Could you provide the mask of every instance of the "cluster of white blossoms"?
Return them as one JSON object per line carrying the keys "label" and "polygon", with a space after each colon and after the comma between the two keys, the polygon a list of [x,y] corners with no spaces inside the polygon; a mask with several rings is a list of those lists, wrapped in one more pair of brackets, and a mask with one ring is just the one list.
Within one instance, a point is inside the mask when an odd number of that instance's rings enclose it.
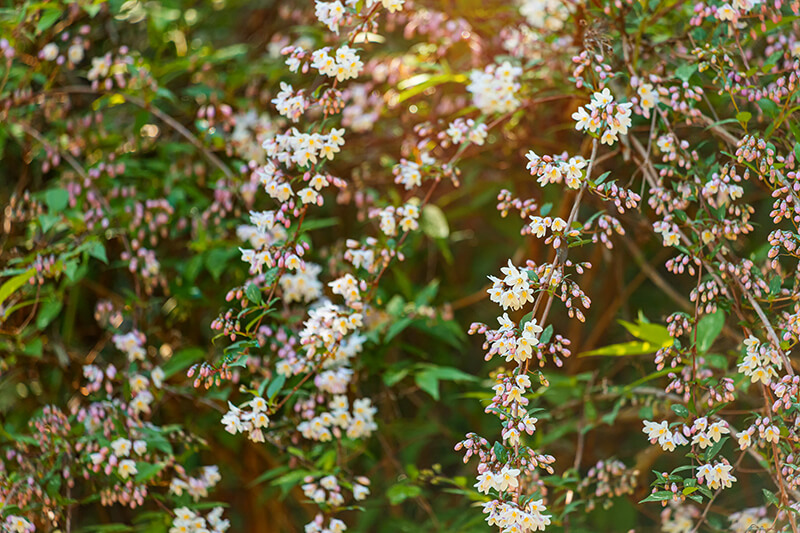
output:
{"label": "cluster of white blossoms", "polygon": [[435,159],[426,151],[422,151],[419,156],[419,162],[403,159],[394,167],[393,172],[395,176],[395,183],[402,184],[407,191],[422,184],[422,167],[428,165],[434,165]]}
{"label": "cluster of white blossoms", "polygon": [[759,444],[763,445],[770,444],[778,444],[781,437],[780,428],[772,423],[768,417],[759,417],[750,427],[736,434],[738,443],[741,450],[745,450],[754,444],[754,436],[757,430],[758,434]]}
{"label": "cluster of white blossoms", "polygon": [[[315,482],[313,477],[309,476],[305,479],[305,483],[302,487],[303,492],[306,497],[318,504],[326,503],[331,506],[338,506],[343,504],[345,500],[341,490],[341,486],[335,476],[329,475],[321,478]],[[354,500],[361,501],[365,499],[370,493],[369,487],[370,483],[369,478],[358,476],[352,486],[352,491]]]}
{"label": "cluster of white blossoms", "polygon": [[350,48],[348,45],[343,45],[336,50],[333,56],[329,55],[330,48],[326,47],[312,52],[312,61],[311,66],[316,69],[322,74],[334,78],[340,82],[352,78],[358,77],[364,66],[355,49]]}
{"label": "cluster of white blossoms", "polygon": [[737,21],[740,16],[747,13],[756,6],[762,4],[764,0],[735,0],[730,3],[725,3],[721,6],[717,8],[717,15],[719,20],[733,22]]}
{"label": "cluster of white blossoms", "polygon": [[175,477],[171,480],[169,488],[170,493],[180,496],[185,492],[195,501],[208,496],[209,490],[213,488],[221,479],[218,466],[214,465],[202,467],[199,476],[191,477],[181,473],[182,477]]}
{"label": "cluster of white blossoms", "polygon": [[322,412],[310,420],[306,420],[300,423],[297,428],[306,439],[318,441],[331,441],[334,437],[341,438],[343,432],[350,439],[368,438],[377,428],[374,417],[378,410],[373,406],[370,398],[363,398],[355,400],[351,411],[348,398],[344,395],[335,395],[328,405],[330,411]]}
{"label": "cluster of white blossoms", "polygon": [[3,523],[3,530],[12,533],[33,533],[36,529],[33,524],[23,517],[12,515],[8,515]]}
{"label": "cluster of white blossoms", "polygon": [[575,128],[579,131],[585,130],[593,135],[602,130],[600,137],[601,143],[611,145],[618,141],[618,135],[626,135],[632,123],[631,112],[632,103],[616,103],[613,96],[608,88],[604,88],[602,91],[594,93],[589,104],[579,108],[572,116],[576,123]]}
{"label": "cluster of white blossoms", "polygon": [[375,251],[371,248],[378,244],[377,239],[370,236],[365,239],[366,246],[362,246],[360,242],[350,238],[346,242],[347,250],[344,255],[344,259],[350,262],[355,268],[363,268],[372,273],[375,263]]}
{"label": "cluster of white blossoms", "polygon": [[710,489],[715,490],[722,487],[729,488],[738,479],[731,474],[733,466],[725,462],[719,462],[713,465],[709,463],[698,467],[696,477],[700,483],[705,483]]}
{"label": "cluster of white blossoms", "polygon": [[[312,133],[301,133],[294,127],[285,133],[276,135],[263,143],[267,156],[287,165],[293,164],[302,167],[315,164],[321,159],[332,160],[336,154],[345,143],[343,129],[332,129],[328,134]],[[286,201],[291,194],[291,188],[288,197],[282,194],[276,195],[271,191],[269,185],[278,174],[274,164],[270,169],[269,164],[260,172],[260,178],[268,195],[280,201]]]}
{"label": "cluster of white blossoms", "polygon": [[777,370],[781,369],[783,365],[782,361],[778,353],[771,344],[767,343],[763,344],[755,337],[751,335],[743,341],[746,347],[746,352],[742,361],[738,366],[739,372],[750,378],[751,382],[755,383],[759,381],[765,385],[769,385],[778,375]]}
{"label": "cluster of white blossoms", "polygon": [[280,86],[280,91],[272,101],[281,116],[283,116],[296,123],[309,104],[304,97],[302,89],[296,93],[291,85],[281,81]]}
{"label": "cluster of white blossoms", "polygon": [[145,359],[146,353],[144,346],[145,338],[143,334],[136,330],[133,330],[126,334],[118,334],[113,336],[112,340],[116,348],[126,354],[130,362],[137,360],[142,361]]}
{"label": "cluster of white blossoms", "polygon": [[651,83],[642,83],[637,87],[638,103],[642,110],[642,114],[645,118],[649,118],[649,113],[655,106],[658,102],[658,94]]}
{"label": "cluster of white blossoms", "polygon": [[685,445],[689,442],[678,429],[671,433],[668,421],[663,421],[659,423],[645,420],[643,430],[647,435],[652,444],[658,443],[665,451],[673,451],[677,445]]}
{"label": "cluster of white blossoms", "polygon": [[500,113],[506,113],[517,109],[520,103],[516,95],[521,86],[516,80],[522,73],[522,68],[513,66],[507,61],[499,65],[488,65],[484,71],[474,70],[470,73],[470,83],[466,88],[473,96],[473,103],[483,114]]}
{"label": "cluster of white blossoms", "polygon": [[520,4],[520,13],[524,16],[531,27],[539,29],[545,29],[551,31],[558,31],[564,26],[564,22],[569,18],[570,14],[567,8],[567,3],[562,0],[522,0]]}
{"label": "cluster of white blossoms", "polygon": [[[523,325],[519,336],[516,335],[516,325],[505,312],[498,320],[501,328],[487,332],[487,342],[490,347],[489,354],[497,354],[503,357],[508,361],[512,360],[521,363],[533,357],[533,350],[539,343],[538,335],[544,330],[534,317]],[[522,395],[524,388],[531,386],[528,376],[518,376],[517,381],[517,387],[512,387],[512,396],[517,401],[524,404],[528,402]]]}
{"label": "cluster of white blossoms", "polygon": [[663,221],[657,221],[653,223],[654,232],[662,235],[663,242],[663,246],[668,247],[680,245],[680,235],[678,225],[670,221],[665,220]]}
{"label": "cluster of white blossoms", "polygon": [[470,142],[479,146],[483,145],[488,135],[488,125],[481,123],[477,125],[473,119],[468,119],[458,118],[449,125],[445,133],[453,144],[459,145],[465,142]]}
{"label": "cluster of white blossoms", "polygon": [[347,334],[354,332],[363,325],[361,313],[348,313],[339,306],[329,302],[324,302],[315,308],[309,310],[308,318],[304,323],[304,328],[300,334],[301,343],[306,347],[306,357],[309,362],[314,361],[318,354],[325,359],[332,356],[339,348],[338,344],[342,341]]}
{"label": "cluster of white blossoms", "polygon": [[380,229],[387,237],[395,237],[398,233],[398,226],[401,232],[409,232],[419,229],[419,223],[420,209],[417,200],[413,199],[404,205],[396,208],[392,206],[382,209],[373,211],[370,216],[378,216],[380,219]]}
{"label": "cluster of white blossoms", "polygon": [[256,395],[254,398],[237,407],[229,402],[229,411],[222,417],[221,421],[224,426],[226,431],[232,434],[243,433],[247,433],[249,439],[255,442],[265,442],[263,430],[269,426],[270,420],[267,414],[268,405],[266,400]]}
{"label": "cluster of white blossoms", "polygon": [[773,521],[767,518],[766,508],[763,507],[747,508],[739,512],[733,513],[729,516],[730,524],[730,531],[733,533],[745,533],[757,531],[766,531],[772,528]]}
{"label": "cluster of white blossoms", "polygon": [[329,520],[327,526],[324,525],[324,517],[319,513],[316,518],[311,522],[305,525],[304,533],[342,533],[347,530],[346,524],[341,519],[332,518]]}
{"label": "cluster of white blossoms", "polygon": [[692,437],[691,443],[698,445],[700,449],[704,449],[721,440],[722,436],[731,432],[726,421],[720,421],[709,424],[706,417],[702,417],[695,420],[691,427],[684,425],[671,432],[668,421],[657,422],[644,420],[644,430],[652,444],[658,444],[666,451],[674,451],[676,447],[689,444],[687,437]]}
{"label": "cluster of white blossoms", "polygon": [[584,169],[587,164],[586,160],[581,156],[575,156],[568,159],[559,159],[548,156],[542,158],[532,151],[529,151],[526,155],[528,163],[526,168],[530,171],[532,175],[537,176],[537,182],[543,187],[552,183],[561,183],[562,179],[570,189],[579,189],[583,183],[584,175]]}
{"label": "cluster of white blossoms", "polygon": [[478,491],[488,495],[490,490],[495,490],[499,492],[504,492],[512,489],[516,489],[519,485],[518,477],[520,474],[520,470],[516,468],[512,468],[507,464],[498,472],[493,472],[488,470],[482,473],[477,476],[477,481],[474,485]]}
{"label": "cluster of white blossoms", "polygon": [[347,13],[343,4],[337,0],[330,2],[316,0],[315,5],[315,15],[319,21],[327,26],[327,28],[338,35],[339,30],[339,25]]}
{"label": "cluster of white blossoms", "polygon": [[526,303],[534,301],[534,293],[527,269],[515,267],[509,258],[508,266],[501,268],[501,272],[505,276],[501,279],[493,276],[488,276],[489,280],[492,281],[492,287],[487,290],[491,301],[500,305],[504,311],[510,308],[515,311],[523,307]]}
{"label": "cluster of white blossoms", "polygon": [[528,226],[532,234],[539,238],[544,237],[549,228],[552,233],[559,234],[563,234],[567,227],[566,221],[559,217],[540,217],[535,215],[530,217],[531,221]]}
{"label": "cluster of white blossoms", "polygon": [[312,302],[318,299],[322,294],[323,286],[319,278],[322,271],[322,267],[316,264],[305,262],[305,268],[292,273],[286,273],[281,277],[279,281],[282,292],[282,298],[286,303],[299,302]]}
{"label": "cluster of white blossoms", "polygon": [[223,507],[217,507],[208,513],[205,517],[185,507],[181,507],[174,510],[175,517],[168,533],[223,533],[229,529],[231,523],[226,519],[222,519]]}
{"label": "cluster of white blossoms", "polygon": [[487,520],[488,524],[500,527],[503,533],[524,533],[530,531],[544,531],[551,522],[551,515],[543,514],[547,510],[542,499],[530,501],[523,506],[510,502],[504,502],[496,499],[483,504],[483,512],[488,514]]}

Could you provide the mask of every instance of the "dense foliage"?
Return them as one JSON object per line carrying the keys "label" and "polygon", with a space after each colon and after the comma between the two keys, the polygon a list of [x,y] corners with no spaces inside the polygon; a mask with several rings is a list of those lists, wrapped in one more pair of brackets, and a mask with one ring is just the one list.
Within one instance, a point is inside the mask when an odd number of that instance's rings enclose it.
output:
{"label": "dense foliage", "polygon": [[150,0],[25,0],[0,7],[0,403],[0,522],[4,531],[145,531],[177,533],[239,531],[570,531],[796,531],[800,506],[800,376],[795,376],[792,351],[800,338],[800,97],[800,4],[796,1],[497,1],[327,0],[284,2]]}

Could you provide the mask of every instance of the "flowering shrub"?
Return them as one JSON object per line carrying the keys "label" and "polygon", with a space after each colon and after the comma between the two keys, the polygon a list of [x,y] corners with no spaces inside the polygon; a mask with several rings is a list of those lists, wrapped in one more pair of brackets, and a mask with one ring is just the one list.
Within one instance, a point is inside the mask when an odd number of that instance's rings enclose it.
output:
{"label": "flowering shrub", "polygon": [[237,1],[46,0],[0,9],[0,186],[4,199],[0,245],[0,520],[4,531],[322,532],[365,531],[564,531],[798,531],[800,387],[791,356],[800,335],[800,125],[799,121],[800,5],[796,2],[564,2],[553,0],[448,3],[387,0],[256,3]]}

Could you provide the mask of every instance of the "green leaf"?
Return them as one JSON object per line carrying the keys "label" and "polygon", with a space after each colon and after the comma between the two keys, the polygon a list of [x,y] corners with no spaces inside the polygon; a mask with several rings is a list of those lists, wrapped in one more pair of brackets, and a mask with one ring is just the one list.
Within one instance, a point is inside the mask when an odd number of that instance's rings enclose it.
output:
{"label": "green leaf", "polygon": [[43,303],[42,304],[39,312],[36,318],[36,325],[39,330],[42,330],[47,327],[54,318],[58,315],[62,308],[62,302],[55,300],[50,300]]}
{"label": "green leaf", "polygon": [[752,117],[752,113],[745,111],[741,111],[736,115],[736,119],[743,127],[747,127],[746,126]]}
{"label": "green leaf", "polygon": [[105,248],[101,241],[93,241],[87,244],[87,251],[89,255],[97,259],[105,264],[108,264],[108,260]]}
{"label": "green leaf", "polygon": [[548,326],[544,328],[539,338],[539,343],[543,344],[547,344],[551,340],[553,333],[554,329],[552,324],[548,324]]}
{"label": "green leaf", "polygon": [[657,491],[639,502],[640,503],[671,500],[674,495],[671,491]]}
{"label": "green leaf", "polygon": [[42,14],[37,24],[36,29],[36,33],[39,34],[45,31],[51,27],[60,17],[62,13],[62,9],[52,8],[47,8]]}
{"label": "green leaf", "polygon": [[391,505],[396,505],[404,501],[409,498],[413,498],[419,496],[421,493],[421,488],[416,485],[412,485],[405,483],[400,483],[395,485],[394,485],[388,489],[386,495]]}
{"label": "green leaf", "polygon": [[640,341],[632,341],[624,343],[614,344],[579,354],[579,357],[600,356],[627,356],[649,354],[654,353],[661,347],[648,342]]}
{"label": "green leaf", "polygon": [[728,439],[728,437],[722,437],[719,441],[714,443],[712,446],[707,449],[705,455],[705,459],[707,462],[713,459],[719,452],[722,448],[724,444]]}
{"label": "green leaf", "polygon": [[684,418],[686,418],[689,414],[689,410],[684,406],[680,404],[674,404],[670,406],[672,410],[677,416]]}
{"label": "green leaf", "polygon": [[44,194],[45,202],[50,212],[56,213],[62,211],[68,206],[69,194],[66,190],[58,188],[59,189],[53,189],[47,190]]}
{"label": "green leaf", "polygon": [[163,364],[162,369],[163,370],[165,379],[188,367],[205,356],[205,351],[198,347],[192,347],[179,350],[176,352]]}
{"label": "green leaf", "polygon": [[250,302],[260,305],[263,301],[262,294],[260,289],[255,283],[251,283],[247,285],[245,291],[245,295]]}
{"label": "green leaf", "polygon": [[137,462],[136,466],[137,470],[137,473],[134,480],[138,483],[145,482],[153,478],[166,466],[165,463],[157,463]]}
{"label": "green leaf", "polygon": [[280,391],[284,385],[286,381],[286,376],[283,374],[278,374],[269,384],[266,393],[267,398],[271,399],[277,395]]}
{"label": "green leaf", "polygon": [[639,339],[661,347],[669,347],[672,343],[672,339],[666,327],[660,324],[649,323],[638,320],[635,324],[624,320],[619,320],[619,322],[630,334]]}
{"label": "green leaf", "polygon": [[500,463],[505,463],[507,460],[507,451],[501,442],[496,441],[493,446],[493,450],[495,455]]}
{"label": "green leaf", "polygon": [[762,489],[762,494],[764,495],[765,499],[768,503],[776,506],[780,506],[780,502],[778,498],[775,494],[770,491],[766,489]]}
{"label": "green leaf", "polygon": [[32,278],[35,273],[35,269],[32,268],[9,279],[0,286],[0,305],[2,305],[4,301]]}
{"label": "green leaf", "polygon": [[697,65],[686,63],[684,63],[675,70],[675,76],[684,82],[688,82],[691,77],[697,69]]}
{"label": "green leaf", "polygon": [[718,309],[714,314],[702,316],[697,325],[697,348],[698,352],[703,353],[707,352],[710,348],[715,340],[722,331],[726,317],[723,309]]}
{"label": "green leaf", "polygon": [[436,400],[440,399],[439,390],[439,381],[436,375],[428,370],[426,370],[415,374],[415,383],[424,391]]}
{"label": "green leaf", "polygon": [[438,380],[445,381],[477,381],[480,379],[475,376],[462,371],[456,368],[444,366],[426,365],[419,365],[425,369],[423,371],[435,376]]}
{"label": "green leaf", "polygon": [[225,271],[228,261],[239,252],[234,248],[217,248],[208,252],[205,259],[206,266],[215,281],[219,281],[222,274]]}
{"label": "green leaf", "polygon": [[433,204],[427,204],[422,208],[420,225],[423,232],[430,237],[436,239],[444,239],[448,237],[450,233],[448,222],[444,213],[439,207]]}

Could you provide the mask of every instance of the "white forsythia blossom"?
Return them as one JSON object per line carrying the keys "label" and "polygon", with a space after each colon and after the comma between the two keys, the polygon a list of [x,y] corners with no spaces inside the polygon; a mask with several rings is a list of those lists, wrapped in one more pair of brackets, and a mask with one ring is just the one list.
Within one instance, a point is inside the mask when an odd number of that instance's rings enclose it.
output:
{"label": "white forsythia blossom", "polygon": [[3,524],[3,530],[15,533],[30,533],[35,531],[35,526],[25,518],[14,515],[8,515]]}
{"label": "white forsythia blossom", "polygon": [[473,96],[473,103],[484,113],[504,113],[512,111],[518,108],[520,103],[516,95],[521,85],[515,80],[522,74],[522,68],[513,66],[509,62],[505,62],[500,65],[488,65],[484,71],[473,70],[470,75],[470,83],[466,88]]}

